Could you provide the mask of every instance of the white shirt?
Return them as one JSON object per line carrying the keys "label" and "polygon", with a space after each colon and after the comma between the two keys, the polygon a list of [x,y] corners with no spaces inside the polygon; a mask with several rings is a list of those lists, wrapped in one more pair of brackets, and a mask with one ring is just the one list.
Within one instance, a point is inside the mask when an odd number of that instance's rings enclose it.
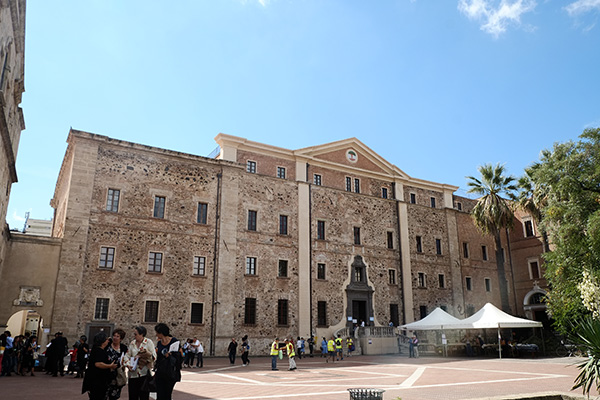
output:
{"label": "white shirt", "polygon": [[198,340],[196,340],[193,344],[194,350],[195,348],[195,353],[203,353],[204,351],[203,347],[200,341]]}

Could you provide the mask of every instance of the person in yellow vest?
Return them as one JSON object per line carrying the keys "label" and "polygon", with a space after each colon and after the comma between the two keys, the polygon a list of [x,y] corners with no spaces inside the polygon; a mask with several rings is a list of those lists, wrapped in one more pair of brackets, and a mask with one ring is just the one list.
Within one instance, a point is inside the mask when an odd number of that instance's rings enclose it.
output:
{"label": "person in yellow vest", "polygon": [[352,356],[352,352],[354,351],[354,347],[353,340],[351,337],[348,337],[346,340],[347,345],[348,349],[348,355],[349,357]]}
{"label": "person in yellow vest", "polygon": [[328,362],[330,356],[333,363],[334,361],[335,363],[335,342],[333,337],[331,337],[327,343],[328,358],[327,356],[326,361],[327,362]]}
{"label": "person in yellow vest", "polygon": [[271,355],[272,369],[273,371],[277,371],[277,359],[279,355],[279,345],[278,338],[275,338],[271,345],[271,349],[270,354]]}
{"label": "person in yellow vest", "polygon": [[286,349],[289,361],[289,369],[290,371],[295,370],[297,369],[295,359],[295,352],[293,342],[293,338],[291,339],[287,339],[286,342]]}
{"label": "person in yellow vest", "polygon": [[340,334],[337,335],[339,336],[335,339],[335,343],[336,355],[338,362],[340,359],[343,360],[343,339],[342,339]]}

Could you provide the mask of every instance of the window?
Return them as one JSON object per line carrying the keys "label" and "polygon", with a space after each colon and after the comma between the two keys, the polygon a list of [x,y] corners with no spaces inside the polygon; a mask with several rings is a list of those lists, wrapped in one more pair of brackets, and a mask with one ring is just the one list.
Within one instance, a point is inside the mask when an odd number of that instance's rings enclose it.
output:
{"label": "window", "polygon": [[256,275],[256,261],[257,261],[256,257],[247,257],[246,260],[246,272],[245,270],[246,275]]}
{"label": "window", "polygon": [[441,239],[435,239],[436,250],[436,254],[438,255],[442,255],[442,246]]}
{"label": "window", "polygon": [[472,290],[472,278],[470,277],[466,277],[465,280],[465,284],[467,292]]}
{"label": "window", "polygon": [[427,306],[421,306],[419,307],[420,315],[420,319],[422,319],[426,317],[427,315]]}
{"label": "window", "polygon": [[387,199],[388,197],[388,189],[384,187],[381,192],[382,198]]}
{"label": "window", "polygon": [[107,197],[106,210],[109,211],[114,212],[118,212],[118,208],[120,195],[120,190],[114,189],[110,189],[109,187]]}
{"label": "window", "polygon": [[288,276],[288,260],[279,260],[278,265],[278,277],[283,278],[287,278]]}
{"label": "window", "polygon": [[282,235],[287,235],[288,233],[288,216],[284,215],[280,215],[279,220],[279,233]]}
{"label": "window", "polygon": [[205,270],[206,258],[204,257],[198,256],[194,256],[193,273],[193,275],[198,276],[205,276]]}
{"label": "window", "polygon": [[389,269],[388,272],[389,280],[389,284],[395,285],[396,283],[396,270],[394,269]]}
{"label": "window", "polygon": [[252,173],[256,173],[256,163],[257,162],[248,160],[247,163],[247,172]]}
{"label": "window", "polygon": [[528,263],[529,265],[530,279],[539,279],[540,277],[539,264],[537,260],[533,261],[529,261]]}
{"label": "window", "polygon": [[198,203],[197,219],[197,223],[202,224],[207,224],[207,214],[208,204],[204,203]]}
{"label": "window", "polygon": [[165,209],[166,197],[160,196],[155,196],[154,208],[153,217],[158,218],[164,218],[165,213]]}
{"label": "window", "polygon": [[317,224],[317,239],[321,240],[325,240],[325,221],[318,221]]}
{"label": "window", "polygon": [[99,268],[108,269],[113,269],[114,263],[115,248],[113,247],[101,247],[100,257],[99,262]]}
{"label": "window", "polygon": [[421,272],[419,272],[418,275],[418,286],[421,287],[426,287],[426,277],[425,273]]}
{"label": "window", "polygon": [[284,325],[284,326],[288,325],[288,300],[284,299],[279,299],[278,302],[278,325]]}
{"label": "window", "polygon": [[364,282],[364,268],[359,266],[354,268],[355,276],[355,281],[358,282]]}
{"label": "window", "polygon": [[483,245],[481,246],[482,252],[482,258],[484,261],[488,260],[487,246]]}
{"label": "window", "polygon": [[317,325],[320,326],[327,326],[327,303],[324,301],[318,301],[317,308],[318,313],[317,318]]}
{"label": "window", "polygon": [[527,237],[531,237],[535,236],[534,233],[533,224],[532,220],[525,220],[524,223],[525,236]]}
{"label": "window", "polygon": [[435,208],[436,206],[436,201],[435,197],[430,197],[430,204],[432,208]]}
{"label": "window", "polygon": [[420,236],[416,236],[416,250],[418,253],[422,253],[423,252],[422,247],[422,237]]}
{"label": "window", "polygon": [[154,323],[158,321],[158,317],[159,303],[158,301],[146,301],[145,306],[145,311],[144,322],[150,323]]}
{"label": "window", "polygon": [[95,306],[94,319],[97,320],[108,320],[109,300],[108,298],[98,298],[97,297]]}
{"label": "window", "polygon": [[491,292],[491,280],[490,278],[486,278],[484,279],[485,287],[486,292]]}
{"label": "window", "polygon": [[350,177],[346,177],[346,191],[351,192],[352,190],[352,181]]}
{"label": "window", "polygon": [[195,324],[202,324],[203,322],[203,303],[192,303],[191,306],[190,323]]}
{"label": "window", "polygon": [[319,174],[314,174],[313,177],[313,183],[316,185],[321,186],[322,184],[322,176]]}
{"label": "window", "polygon": [[256,324],[256,299],[254,298],[245,298],[244,324],[251,325],[252,325]]}
{"label": "window", "polygon": [[318,263],[317,266],[317,279],[321,280],[325,280],[326,278],[326,265],[323,263]]}
{"label": "window", "polygon": [[463,242],[462,244],[463,250],[463,256],[465,259],[469,258],[469,247],[467,242]]}
{"label": "window", "polygon": [[456,205],[458,210],[461,211],[462,211],[462,204],[461,202],[457,202]]}
{"label": "window", "polygon": [[399,309],[398,304],[390,304],[390,322],[392,322],[393,326],[399,326]]}
{"label": "window", "polygon": [[257,211],[251,210],[249,210],[248,213],[248,230],[251,231],[256,231],[257,229]]}
{"label": "window", "polygon": [[394,247],[393,232],[387,232],[387,248],[389,249],[393,249]]}
{"label": "window", "polygon": [[416,194],[414,193],[410,193],[410,203],[412,204],[416,204]]}
{"label": "window", "polygon": [[355,178],[354,181],[354,189],[355,193],[360,193],[360,180],[357,178]]}
{"label": "window", "polygon": [[438,274],[438,278],[439,288],[444,288],[446,287],[445,282],[445,275],[443,274]]}
{"label": "window", "polygon": [[277,167],[277,176],[278,178],[285,179],[286,177],[286,168],[282,167]]}
{"label": "window", "polygon": [[355,245],[359,245],[361,244],[360,233],[360,227],[355,227],[353,228],[354,238],[354,243]]}
{"label": "window", "polygon": [[149,254],[148,267],[148,272],[152,272],[161,273],[162,271],[162,262],[163,254],[159,252],[150,252]]}

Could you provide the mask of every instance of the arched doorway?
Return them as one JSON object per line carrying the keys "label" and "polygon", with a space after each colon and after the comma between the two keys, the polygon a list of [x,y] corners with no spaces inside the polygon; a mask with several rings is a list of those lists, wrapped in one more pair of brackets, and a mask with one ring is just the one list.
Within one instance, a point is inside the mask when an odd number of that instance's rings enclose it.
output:
{"label": "arched doorway", "polygon": [[546,304],[546,296],[547,292],[543,290],[535,283],[533,289],[524,296],[523,305],[525,314],[527,318],[533,320],[541,322],[546,326],[549,322],[548,316],[546,312],[547,307]]}
{"label": "arched doorway", "polygon": [[368,285],[367,272],[367,266],[363,261],[362,257],[357,255],[351,265],[351,277],[350,282],[346,288],[347,298],[347,307],[346,314],[348,317],[347,326],[351,328],[354,320],[359,325],[363,320],[366,325],[372,325],[371,320],[373,316],[373,302],[372,297],[374,290]]}
{"label": "arched doorway", "polygon": [[43,338],[39,333],[43,333],[43,319],[37,311],[31,310],[22,310],[13,314],[8,320],[6,329],[10,331],[13,337],[18,335],[22,335],[28,332],[34,335],[38,336],[40,342]]}

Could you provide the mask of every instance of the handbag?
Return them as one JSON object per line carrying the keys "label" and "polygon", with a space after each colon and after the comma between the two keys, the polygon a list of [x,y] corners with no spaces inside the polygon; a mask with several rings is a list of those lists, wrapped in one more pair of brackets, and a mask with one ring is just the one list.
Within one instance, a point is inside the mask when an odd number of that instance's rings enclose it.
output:
{"label": "handbag", "polygon": [[140,389],[143,392],[155,392],[157,391],[155,377],[150,373],[152,372],[148,371],[144,381]]}
{"label": "handbag", "polygon": [[127,379],[125,371],[122,367],[120,367],[116,369],[116,386],[121,387],[125,386],[127,382]]}

